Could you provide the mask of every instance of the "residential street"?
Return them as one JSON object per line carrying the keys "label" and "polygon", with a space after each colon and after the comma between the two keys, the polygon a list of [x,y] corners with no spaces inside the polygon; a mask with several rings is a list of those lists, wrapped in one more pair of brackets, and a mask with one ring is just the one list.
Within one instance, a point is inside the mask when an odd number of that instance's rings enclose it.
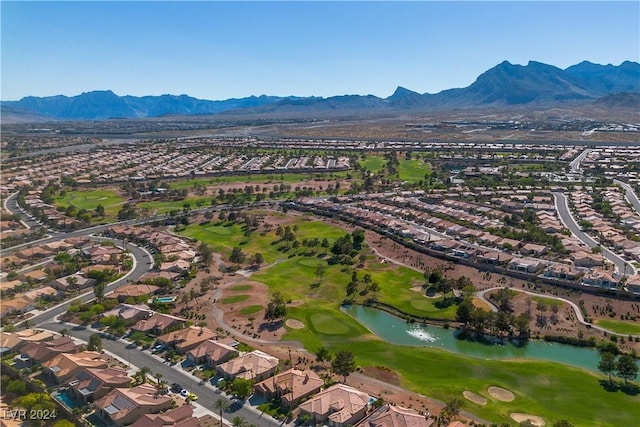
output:
{"label": "residential street", "polygon": [[[198,403],[215,413],[214,402],[222,397],[231,407],[224,414],[223,418],[229,420],[237,416],[241,416],[248,422],[260,427],[276,427],[282,424],[266,415],[261,415],[256,409],[251,409],[234,402],[208,383],[201,383],[199,379],[184,371],[177,364],[172,366],[146,351],[141,351],[137,349],[127,349],[128,342],[122,339],[112,340],[102,338],[102,344],[104,349],[131,363],[132,366],[139,367],[145,366],[150,368],[152,374],[162,373],[162,380],[166,381],[169,385],[175,382],[179,383],[198,396]],[[72,336],[87,342],[90,335],[96,332],[95,330],[74,328],[73,326],[52,321],[37,325],[41,328],[57,332],[63,328],[67,328]]]}
{"label": "residential street", "polygon": [[627,201],[631,204],[636,212],[640,215],[640,200],[633,190],[630,185],[621,181],[614,179],[614,183],[622,187],[625,191],[625,197]]}
{"label": "residential street", "polygon": [[[598,246],[598,243],[594,239],[584,232],[581,229],[571,214],[566,196],[562,193],[558,192],[553,192],[555,206],[563,225],[571,231],[573,235],[577,237],[583,243],[590,247]],[[635,274],[635,268],[632,264],[627,262],[619,256],[605,247],[602,247],[602,255],[608,260],[613,262],[619,272],[626,275]]]}

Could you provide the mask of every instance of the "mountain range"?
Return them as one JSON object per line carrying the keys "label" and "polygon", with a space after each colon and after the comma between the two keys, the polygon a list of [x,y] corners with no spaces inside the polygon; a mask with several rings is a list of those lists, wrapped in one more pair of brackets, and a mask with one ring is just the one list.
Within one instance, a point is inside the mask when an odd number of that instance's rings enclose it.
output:
{"label": "mountain range", "polygon": [[227,113],[239,114],[262,113],[307,113],[365,111],[422,111],[513,106],[540,106],[571,102],[576,103],[592,102],[604,97],[620,93],[627,93],[623,107],[640,109],[640,105],[634,105],[635,96],[629,95],[640,93],[640,63],[626,61],[617,66],[596,64],[586,61],[563,69],[531,60],[526,66],[512,64],[505,61],[483,73],[468,87],[445,90],[434,94],[421,94],[399,86],[389,98],[381,98],[371,95],[348,95],[325,98],[317,97],[289,97],[263,96],[217,101],[203,100],[184,95],[136,96],[119,96],[109,90],[88,92],[77,96],[26,97],[18,101],[5,101],[1,102],[3,118],[8,115],[22,117],[29,121],[38,120],[98,120],[114,118],[145,118],[169,116],[204,115]]}

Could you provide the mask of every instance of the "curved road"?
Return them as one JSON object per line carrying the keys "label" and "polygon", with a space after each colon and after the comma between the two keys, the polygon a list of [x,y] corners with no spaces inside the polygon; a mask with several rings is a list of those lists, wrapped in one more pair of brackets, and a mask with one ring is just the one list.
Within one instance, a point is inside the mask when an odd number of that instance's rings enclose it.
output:
{"label": "curved road", "polygon": [[[567,198],[563,193],[557,192],[553,192],[555,206],[562,224],[571,231],[573,235],[586,245],[592,248],[600,245],[590,236],[581,230],[580,226],[576,222],[569,209]],[[605,247],[601,246],[602,250],[602,255],[616,266],[617,271],[623,275],[636,274],[636,270],[634,266],[621,257]]]}
{"label": "curved road", "polygon": [[636,212],[640,215],[640,201],[638,197],[635,193],[630,185],[624,182],[614,179],[614,183],[620,186],[625,190],[625,197],[628,202],[632,205]]}

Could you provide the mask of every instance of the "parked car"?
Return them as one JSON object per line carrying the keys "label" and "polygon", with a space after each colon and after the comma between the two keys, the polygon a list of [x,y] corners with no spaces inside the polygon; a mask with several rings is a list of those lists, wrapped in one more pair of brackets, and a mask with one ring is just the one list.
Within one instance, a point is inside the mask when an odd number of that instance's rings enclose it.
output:
{"label": "parked car", "polygon": [[173,383],[171,386],[171,390],[176,393],[180,393],[179,392],[184,389],[183,388],[179,383]]}
{"label": "parked car", "polygon": [[180,391],[180,395],[186,398],[187,397],[189,396],[189,392],[185,389],[183,389]]}

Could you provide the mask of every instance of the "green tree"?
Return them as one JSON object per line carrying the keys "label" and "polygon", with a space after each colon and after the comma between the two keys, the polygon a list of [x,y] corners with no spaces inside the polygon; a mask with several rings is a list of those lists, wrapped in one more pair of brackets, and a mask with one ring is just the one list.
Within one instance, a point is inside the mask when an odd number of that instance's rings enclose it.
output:
{"label": "green tree", "polygon": [[619,356],[618,360],[616,364],[616,376],[624,379],[626,385],[629,380],[634,380],[637,376],[639,368],[632,356],[624,354]]}
{"label": "green tree", "polygon": [[564,419],[559,421],[558,421],[553,424],[553,427],[575,427],[570,422]]}
{"label": "green tree", "polygon": [[233,395],[242,400],[246,399],[251,395],[253,386],[253,381],[241,378],[236,378],[233,382],[232,389]]}
{"label": "green tree", "polygon": [[616,371],[616,367],[615,355],[610,352],[603,352],[601,355],[601,359],[598,365],[598,369],[605,374],[607,374],[609,379],[609,383],[611,383],[611,374]]}
{"label": "green tree", "polygon": [[231,423],[232,427],[245,427],[248,425],[247,424],[244,418],[240,416],[235,416],[231,421]]}
{"label": "green tree", "polygon": [[324,347],[321,347],[316,351],[315,356],[316,354],[316,359],[318,362],[331,361],[332,357],[332,356],[329,350]]}
{"label": "green tree", "polygon": [[282,296],[279,292],[275,292],[272,297],[266,308],[264,316],[265,320],[271,321],[284,318],[287,313],[286,303]]}
{"label": "green tree", "polygon": [[448,401],[443,409],[442,414],[448,419],[456,419],[459,414],[463,404],[462,400],[457,398],[453,398]]}
{"label": "green tree", "polygon": [[354,356],[351,352],[347,351],[339,351],[335,356],[331,363],[332,368],[335,373],[339,375],[343,376],[344,382],[346,382],[346,377],[356,370],[356,365]]}
{"label": "green tree", "polygon": [[246,256],[239,247],[234,247],[230,256],[230,261],[236,264],[240,264],[244,261]]}
{"label": "green tree", "polygon": [[94,287],[94,294],[97,299],[98,300],[102,300],[104,296],[105,287],[106,287],[105,283],[97,283]]}
{"label": "green tree", "polygon": [[353,243],[353,249],[358,250],[362,249],[363,241],[364,243],[365,237],[364,230],[360,229],[356,229],[358,230],[353,231],[351,235],[351,236]]}
{"label": "green tree", "polygon": [[229,405],[227,401],[221,398],[218,398],[214,403],[214,407],[217,411],[218,410],[220,421],[220,427],[224,427],[222,414],[229,406]]}
{"label": "green tree", "polygon": [[101,351],[102,349],[102,339],[100,335],[100,334],[95,333],[91,335],[90,335],[87,347],[87,350],[92,351]]}
{"label": "green tree", "polygon": [[458,306],[456,312],[456,320],[466,326],[468,325],[472,318],[472,315],[474,308],[472,301],[468,298],[465,298]]}
{"label": "green tree", "polygon": [[26,393],[26,382],[25,382],[21,380],[10,380],[7,385],[6,390],[17,395],[22,395]]}

